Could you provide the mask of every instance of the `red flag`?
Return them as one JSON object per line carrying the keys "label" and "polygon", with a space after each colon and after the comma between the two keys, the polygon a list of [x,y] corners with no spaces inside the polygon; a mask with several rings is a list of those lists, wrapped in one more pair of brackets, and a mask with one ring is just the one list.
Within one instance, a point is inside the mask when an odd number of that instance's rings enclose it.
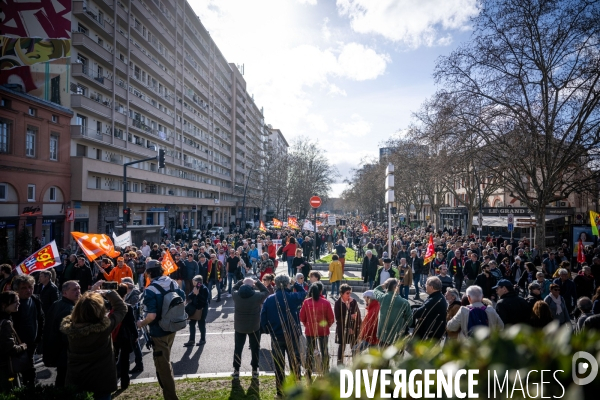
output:
{"label": "red flag", "polygon": [[289,228],[298,230],[299,228],[296,217],[288,217],[288,226]]}
{"label": "red flag", "polygon": [[163,275],[167,276],[176,271],[178,268],[177,264],[174,261],[171,255],[170,251],[166,251],[162,261],[161,264],[163,271]]}
{"label": "red flag", "polygon": [[62,263],[55,241],[52,242],[44,246],[28,257],[20,264],[16,268],[17,273],[20,275],[29,275],[32,273],[51,268]]}
{"label": "red flag", "polygon": [[72,235],[89,260],[92,261],[104,254],[105,254],[112,258],[117,257],[121,254],[114,249],[113,243],[107,235],[103,234],[91,234],[79,232],[71,232]]}
{"label": "red flag", "polygon": [[275,218],[273,218],[273,224],[274,228],[281,229],[283,226],[282,221]]}
{"label": "red flag", "polygon": [[267,230],[263,221],[260,221],[260,225],[259,230],[263,232],[266,232]]}
{"label": "red flag", "polygon": [[423,264],[427,264],[431,262],[435,257],[436,256],[435,251],[435,249],[433,241],[433,236],[430,234],[429,242]]}
{"label": "red flag", "polygon": [[368,233],[369,229],[368,230],[368,226],[363,223],[362,224],[362,232],[364,233]]}
{"label": "red flag", "polygon": [[578,244],[577,262],[580,264],[584,263],[586,261],[583,249],[584,249],[584,246],[581,238],[580,237]]}

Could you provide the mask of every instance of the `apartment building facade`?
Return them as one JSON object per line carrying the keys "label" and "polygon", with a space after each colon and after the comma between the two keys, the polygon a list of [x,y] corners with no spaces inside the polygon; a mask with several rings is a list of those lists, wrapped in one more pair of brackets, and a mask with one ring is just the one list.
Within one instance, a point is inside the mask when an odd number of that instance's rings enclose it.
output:
{"label": "apartment building facade", "polygon": [[[133,225],[160,225],[172,230],[181,227],[200,228],[213,224],[227,225],[242,219],[242,195],[246,190],[260,191],[261,177],[257,162],[268,138],[262,112],[248,92],[243,75],[234,64],[228,63],[207,31],[186,1],[132,0],[73,1],[70,98],[73,115],[70,128],[71,144],[70,148],[72,177],[71,196],[76,211],[74,231],[109,232],[121,224],[123,192],[123,164],[156,156],[158,149],[166,150],[166,168],[159,169],[156,161],[143,162],[127,168],[127,197]],[[261,205],[247,203],[245,216],[259,216]]]}

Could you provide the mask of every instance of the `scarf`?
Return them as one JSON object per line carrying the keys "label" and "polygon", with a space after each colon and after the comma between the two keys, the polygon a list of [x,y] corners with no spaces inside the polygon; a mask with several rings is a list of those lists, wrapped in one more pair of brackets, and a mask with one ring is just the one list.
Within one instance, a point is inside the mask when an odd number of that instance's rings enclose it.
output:
{"label": "scarf", "polygon": [[556,304],[557,310],[556,314],[559,315],[562,313],[562,297],[560,296],[557,298],[551,295],[550,297],[551,297],[555,304]]}

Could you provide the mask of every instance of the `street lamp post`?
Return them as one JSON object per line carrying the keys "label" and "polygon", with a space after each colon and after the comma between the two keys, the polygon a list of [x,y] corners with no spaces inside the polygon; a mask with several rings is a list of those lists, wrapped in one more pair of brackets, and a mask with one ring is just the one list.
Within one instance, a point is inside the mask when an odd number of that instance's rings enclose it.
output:
{"label": "street lamp post", "polygon": [[478,171],[474,170],[474,174],[477,186],[479,199],[479,204],[478,225],[478,237],[481,238],[482,227],[483,223],[482,208],[482,204],[481,187],[479,179],[477,175],[477,172]]}
{"label": "street lamp post", "polygon": [[385,200],[388,206],[388,256],[391,257],[392,252],[391,248],[392,242],[391,213],[392,204],[395,200],[394,191],[393,189],[394,185],[394,164],[389,163],[386,169],[386,189]]}

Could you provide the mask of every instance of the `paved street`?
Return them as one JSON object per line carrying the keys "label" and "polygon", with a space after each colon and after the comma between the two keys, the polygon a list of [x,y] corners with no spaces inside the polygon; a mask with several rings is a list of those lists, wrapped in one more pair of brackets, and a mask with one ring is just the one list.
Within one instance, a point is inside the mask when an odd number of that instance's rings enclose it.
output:
{"label": "paved street", "polygon": [[[189,340],[189,330],[185,329],[178,332],[173,347],[171,357],[175,376],[212,373],[229,373],[233,371],[234,335],[233,325],[234,305],[232,298],[223,296],[220,302],[211,301],[207,318],[207,342],[204,346],[184,347],[183,344]],[[274,372],[270,352],[270,340],[268,335],[261,335],[260,372]],[[143,347],[142,351],[143,355],[144,372],[132,376],[133,379],[155,378],[155,371],[151,351]],[[53,383],[55,375],[55,368],[46,368],[39,362],[38,367],[38,378],[43,383]],[[241,372],[251,372],[249,344],[246,344],[242,358]],[[337,346],[335,342],[335,322],[331,329],[329,351],[334,361],[337,354]],[[361,293],[353,293],[352,295],[358,302],[364,319],[365,305]],[[284,263],[280,263],[276,274],[287,272],[287,268]],[[199,341],[199,332],[196,332],[196,341]],[[131,368],[133,368],[133,352],[131,358]],[[335,300],[328,298],[333,306]],[[213,289],[213,295],[216,296],[216,289]],[[331,366],[336,362],[332,361]]]}

